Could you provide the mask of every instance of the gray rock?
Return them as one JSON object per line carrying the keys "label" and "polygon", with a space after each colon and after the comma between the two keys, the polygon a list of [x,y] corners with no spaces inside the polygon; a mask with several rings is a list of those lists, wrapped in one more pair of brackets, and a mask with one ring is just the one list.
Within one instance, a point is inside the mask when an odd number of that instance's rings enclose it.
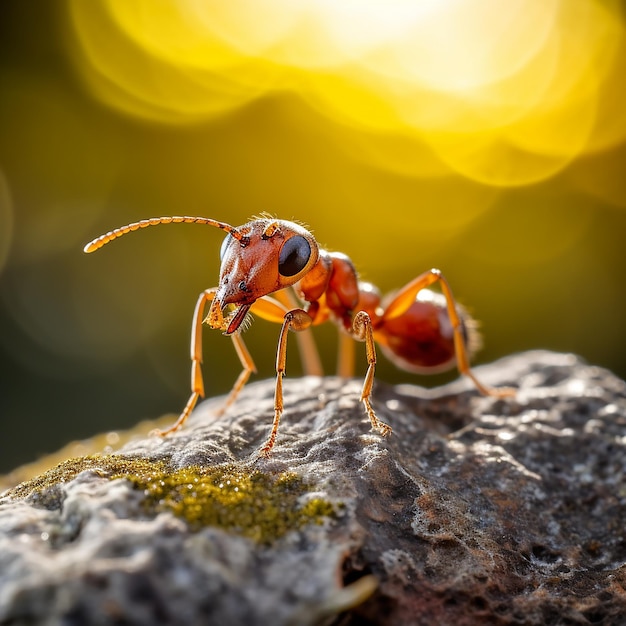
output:
{"label": "gray rock", "polygon": [[[191,624],[250,625],[613,624],[626,624],[626,384],[603,369],[589,366],[573,356],[533,351],[476,369],[486,383],[520,387],[512,401],[482,397],[464,380],[434,390],[377,384],[373,403],[380,417],[394,428],[388,439],[372,432],[358,400],[361,381],[307,378],[285,381],[285,413],[272,458],[259,460],[256,453],[268,434],[272,416],[273,380],[249,385],[226,416],[214,418],[219,398],[202,403],[184,429],[164,439],[148,438],[128,444],[114,457],[90,458],[88,463],[71,462],[54,472],[6,493],[0,502],[0,624]],[[241,486],[245,503],[233,520],[227,507],[213,522],[204,516],[218,498],[211,496],[192,514],[175,508],[184,498],[178,491],[171,502],[158,490],[166,475],[197,471],[200,482],[217,469]],[[293,474],[279,490],[255,491],[248,479],[278,481]],[[162,469],[136,471],[135,463]],[[262,526],[271,511],[274,526]],[[230,498],[240,497],[231,485]]]}

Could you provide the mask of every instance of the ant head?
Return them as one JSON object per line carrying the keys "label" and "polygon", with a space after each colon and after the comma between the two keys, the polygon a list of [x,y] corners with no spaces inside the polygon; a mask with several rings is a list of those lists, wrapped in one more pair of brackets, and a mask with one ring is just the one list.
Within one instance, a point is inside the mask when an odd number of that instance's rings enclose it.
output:
{"label": "ant head", "polygon": [[[209,218],[184,216],[170,216],[148,219],[123,226],[98,237],[84,247],[84,251],[88,253],[99,249],[108,243],[130,232],[161,224],[178,223],[192,223],[208,225],[224,230],[228,234],[222,245],[220,279],[218,290],[210,310],[208,320],[211,327],[224,329],[226,334],[231,334],[239,329],[253,303],[259,298],[294,284],[310,271],[319,259],[319,248],[312,234],[296,223],[264,217],[249,222],[238,228]],[[236,305],[238,309],[225,320],[222,311],[228,305]]]}
{"label": "ant head", "polygon": [[210,316],[216,315],[215,322],[210,320],[211,325],[215,324],[219,327],[221,315],[215,308],[220,307],[220,312],[228,305],[235,305],[239,307],[225,325],[227,334],[234,332],[239,328],[252,304],[259,298],[295,284],[313,268],[319,257],[319,248],[312,234],[296,223],[268,218],[260,218],[236,228],[239,238],[229,233],[222,244],[221,253],[221,264],[219,285]]}

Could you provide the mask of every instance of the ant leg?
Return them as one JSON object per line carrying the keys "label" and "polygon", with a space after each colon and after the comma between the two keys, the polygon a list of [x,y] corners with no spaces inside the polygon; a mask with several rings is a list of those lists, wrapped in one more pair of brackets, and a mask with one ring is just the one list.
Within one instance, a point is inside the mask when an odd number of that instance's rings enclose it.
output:
{"label": "ant leg", "polygon": [[231,338],[238,357],[243,368],[223,405],[216,411],[216,416],[221,416],[232,405],[247,382],[251,374],[256,372],[256,367],[252,358],[240,334],[232,334]]}
{"label": "ant leg", "polygon": [[[243,368],[223,406],[216,413],[218,416],[223,414],[234,402],[247,382],[251,374],[256,372],[256,367],[240,333],[230,335],[237,354]],[[249,311],[268,321],[277,322],[282,322],[288,309],[277,300],[268,296],[264,296],[255,302]]]}
{"label": "ant leg", "polygon": [[[324,374],[323,368],[317,347],[311,329],[306,329],[296,335],[303,371],[305,375],[322,377]],[[285,311],[299,308],[300,305],[296,298],[292,289],[284,289],[274,294],[276,299],[286,307]]]}
{"label": "ant leg", "polygon": [[[279,323],[283,323],[285,314],[290,311],[299,309],[293,297],[288,297],[289,293],[284,290],[276,293],[274,297],[264,296],[256,301],[251,307],[250,312],[267,321]],[[308,327],[297,333],[296,338],[298,342],[304,374],[311,376],[323,376],[323,370],[318,352],[312,335]]]}
{"label": "ant leg", "polygon": [[311,325],[312,321],[311,317],[302,309],[295,309],[285,313],[279,337],[276,360],[276,378],[274,404],[274,418],[270,435],[260,451],[261,456],[268,458],[275,442],[280,421],[284,409],[283,400],[283,379],[286,367],[287,336],[290,329],[297,331],[301,331],[306,329]]}
{"label": "ant leg", "polygon": [[354,364],[355,358],[354,339],[340,328],[338,331],[339,341],[337,357],[337,376],[341,378],[352,378],[354,375]]}
{"label": "ant leg", "polygon": [[191,343],[191,359],[192,363],[191,372],[191,395],[185,407],[176,422],[171,426],[164,430],[155,430],[154,434],[164,436],[181,428],[193,410],[199,398],[204,396],[204,388],[201,368],[202,358],[202,323],[204,319],[204,311],[206,303],[213,300],[218,289],[216,288],[206,290],[200,294],[194,312],[192,324]]}
{"label": "ant leg", "polygon": [[[212,288],[204,291],[199,297],[195,308],[193,317],[190,349],[192,365],[191,370],[191,396],[176,422],[166,430],[156,430],[155,435],[165,436],[181,428],[184,424],[195,407],[199,399],[204,396],[204,387],[201,367],[202,363],[202,325],[205,318],[204,313],[206,304],[214,299],[218,288]],[[256,372],[256,367],[243,341],[239,335],[231,335],[234,346],[243,368],[223,406],[217,411],[217,415],[221,415],[235,400],[252,373]]]}
{"label": "ant leg", "polygon": [[363,403],[370,419],[372,428],[379,431],[381,435],[386,436],[390,434],[392,430],[390,426],[378,419],[371,405],[370,401],[373,385],[376,361],[376,352],[370,316],[364,311],[359,311],[355,317],[353,322],[352,333],[355,338],[366,343],[366,351],[368,367],[363,385],[360,399]]}
{"label": "ant leg", "polygon": [[448,316],[452,325],[457,367],[460,373],[470,378],[478,390],[484,395],[499,397],[510,397],[515,394],[515,390],[511,388],[493,388],[483,385],[476,377],[471,370],[463,333],[462,323],[456,308],[456,302],[448,282],[439,269],[432,269],[419,276],[399,291],[386,308],[383,318],[387,320],[400,316],[412,305],[418,292],[438,282],[440,283],[442,292],[445,297]]}

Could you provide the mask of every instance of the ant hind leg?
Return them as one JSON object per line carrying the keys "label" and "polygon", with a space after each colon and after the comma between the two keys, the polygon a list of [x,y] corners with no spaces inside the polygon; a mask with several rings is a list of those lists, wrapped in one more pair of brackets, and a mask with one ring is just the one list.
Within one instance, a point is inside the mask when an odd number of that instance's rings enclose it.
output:
{"label": "ant hind leg", "polygon": [[376,362],[376,353],[371,321],[370,317],[366,311],[359,311],[353,320],[352,333],[353,337],[360,341],[365,341],[368,367],[364,380],[360,399],[363,403],[371,423],[372,429],[379,431],[384,436],[389,435],[392,431],[391,427],[387,424],[381,421],[376,415],[370,401],[373,385]]}

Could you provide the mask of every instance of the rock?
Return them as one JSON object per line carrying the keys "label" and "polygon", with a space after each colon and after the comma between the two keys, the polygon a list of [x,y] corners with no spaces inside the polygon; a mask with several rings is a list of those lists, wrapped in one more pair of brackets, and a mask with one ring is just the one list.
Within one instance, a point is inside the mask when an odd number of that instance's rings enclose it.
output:
{"label": "rock", "polygon": [[118,453],[72,460],[5,493],[0,503],[0,624],[147,624],[309,625],[626,624],[626,384],[603,369],[587,365],[572,355],[532,351],[476,369],[488,384],[520,387],[515,399],[481,398],[468,382],[461,380],[434,390],[377,383],[373,402],[379,416],[394,428],[386,439],[373,432],[359,402],[360,381],[309,378],[285,380],[285,413],[271,459],[259,459],[256,452],[268,434],[272,416],[273,380],[249,385],[227,416],[213,417],[219,398],[202,403],[184,429],[164,439],[147,438],[127,444]]}

